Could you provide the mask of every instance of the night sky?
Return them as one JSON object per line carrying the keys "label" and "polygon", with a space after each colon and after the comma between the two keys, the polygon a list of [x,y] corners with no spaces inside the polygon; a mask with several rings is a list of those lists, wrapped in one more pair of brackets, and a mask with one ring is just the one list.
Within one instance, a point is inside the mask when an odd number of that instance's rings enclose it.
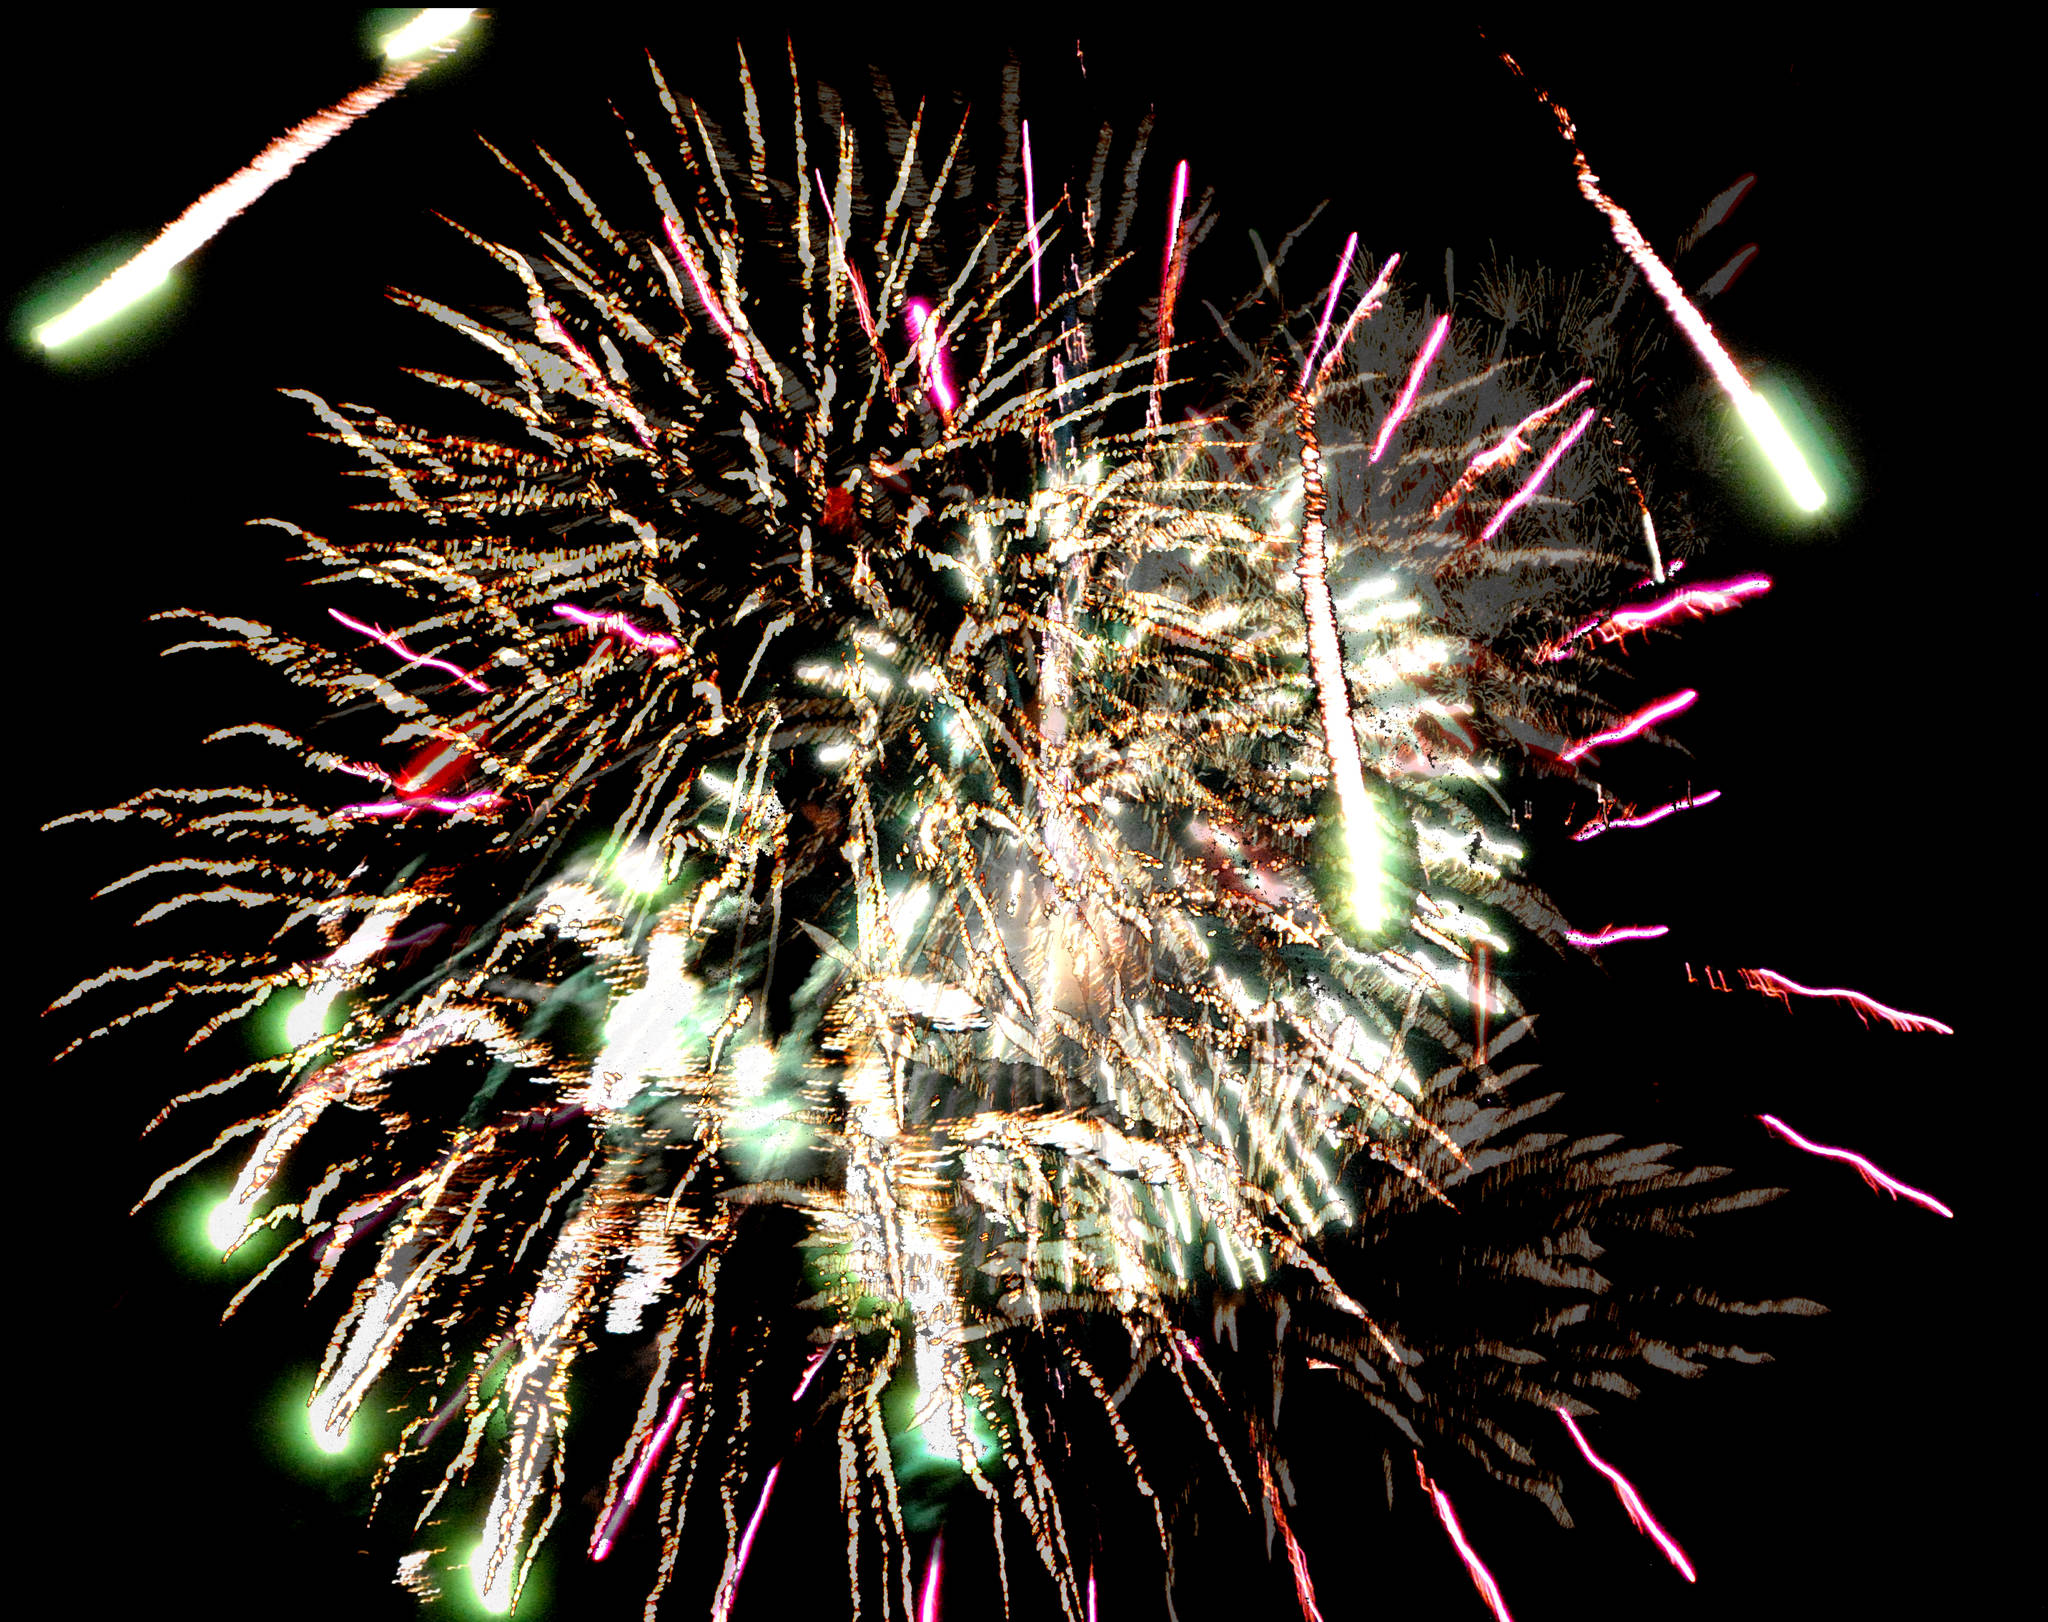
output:
{"label": "night sky", "polygon": [[[2037,856],[2013,803],[2031,759],[2017,651],[2039,606],[2030,417],[2007,417],[2005,369],[2039,364],[2036,338],[2000,336],[2008,236],[2001,82],[1961,71],[1977,42],[1748,33],[1733,20],[1607,32],[1526,14],[1496,39],[1575,113],[1593,167],[1661,249],[1740,174],[1760,183],[1681,273],[1691,286],[1745,241],[1762,252],[1709,316],[1750,374],[1803,401],[1832,465],[1828,514],[1803,522],[1756,475],[1706,494],[1725,507],[1698,576],[1771,573],[1771,597],[1667,639],[1633,666],[1642,697],[1698,687],[1669,770],[1726,797],[1674,825],[1580,847],[1537,833],[1529,871],[1581,923],[1663,921],[1672,936],[1556,972],[1540,1030],[1547,1082],[1616,1101],[1631,1128],[1793,1192],[1774,1206],[1708,1223],[1697,1272],[1732,1295],[1811,1294],[1832,1308],[1825,1319],[1739,1320],[1728,1335],[1779,1360],[1669,1381],[1588,1426],[1701,1569],[1689,1591],[1590,1472],[1567,1473],[1578,1529],[1478,1480],[1442,1475],[1518,1618],[1977,1614],[2006,1562],[1997,1480],[2035,1444],[2038,1368],[2017,1340],[2017,1195],[2032,1180],[2034,937],[2021,879]],[[15,36],[14,62],[43,92],[10,100],[10,410],[30,653],[16,655],[27,978],[12,1115],[30,1288],[16,1294],[17,1548],[86,1613],[374,1619],[415,1614],[390,1577],[411,1512],[365,1530],[366,1466],[316,1466],[286,1434],[339,1302],[304,1311],[287,1275],[224,1330],[213,1321],[238,1283],[189,1243],[203,1200],[188,1189],[134,1220],[124,1214],[156,1174],[204,1140],[138,1131],[167,1096],[212,1076],[172,1021],[47,1062],[81,1024],[33,1014],[81,976],[151,955],[121,898],[87,899],[140,846],[40,822],[157,786],[226,780],[197,744],[209,730],[273,713],[279,686],[234,659],[156,656],[173,635],[146,615],[183,604],[260,618],[292,593],[283,537],[244,521],[277,514],[317,527],[358,494],[281,386],[412,412],[422,393],[397,367],[454,362],[441,335],[380,297],[393,284],[461,302],[510,302],[498,273],[431,213],[533,246],[542,223],[469,131],[520,152],[538,139],[622,214],[645,198],[605,106],[611,97],[652,142],[661,120],[640,52],[737,130],[730,23],[578,27],[579,11],[509,15],[299,170],[112,328],[47,361],[25,336],[280,130],[370,79],[376,22],[340,11],[223,42],[214,19],[190,10],[74,32],[54,13]],[[1348,230],[1440,292],[1447,245],[1463,282],[1489,252],[1578,265],[1603,252],[1605,223],[1578,198],[1555,127],[1472,27],[1387,28],[1247,7],[1233,26],[1083,32],[1084,81],[1068,21],[953,31],[907,16],[795,34],[801,66],[859,101],[870,60],[896,77],[900,99],[964,91],[993,120],[1004,51],[1016,52],[1042,169],[1155,108],[1154,183],[1183,155],[1224,216],[1200,255],[1232,287],[1253,274],[1246,227],[1273,243],[1327,196],[1293,273],[1324,276]],[[1412,1481],[1385,1510],[1376,1431],[1354,1481],[1334,1473],[1299,1518],[1326,1617],[1486,1614]],[[761,1618],[806,1595],[845,1615],[840,1529],[791,1498],[770,1514],[735,1615]],[[1215,1519],[1178,1597],[1183,1619],[1292,1615],[1284,1561],[1263,1563],[1258,1526]],[[1954,1038],[1867,1029],[1839,1004],[1778,1005],[1686,984],[1686,961],[1854,987],[1957,1026]],[[578,1569],[587,1513],[567,1508],[542,1577],[556,1616],[634,1615],[651,1563],[644,1539],[600,1585]],[[1757,1111],[1860,1151],[1956,1208],[1947,1223],[1769,1139]],[[1149,1530],[1132,1521],[1128,1576],[1103,1617],[1161,1615]],[[773,123],[783,113],[780,30],[745,34]],[[947,1617],[998,1615],[992,1589],[947,1591]],[[672,1588],[668,1615],[699,1615],[712,1578]],[[1665,363],[1688,386],[1699,368],[1676,343]]]}

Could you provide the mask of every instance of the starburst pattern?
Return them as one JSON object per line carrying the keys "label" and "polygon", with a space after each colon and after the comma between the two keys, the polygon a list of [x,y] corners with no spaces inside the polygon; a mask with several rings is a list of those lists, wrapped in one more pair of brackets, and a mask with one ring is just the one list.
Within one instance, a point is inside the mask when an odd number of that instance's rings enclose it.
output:
{"label": "starburst pattern", "polygon": [[[1214,216],[1176,169],[1163,204],[1143,187],[1145,146],[1102,141],[1077,206],[1048,206],[1019,125],[1002,124],[993,216],[971,211],[970,132],[894,121],[871,167],[836,96],[796,86],[793,173],[776,175],[753,77],[742,66],[743,140],[655,78],[673,145],[628,137],[646,192],[609,213],[544,152],[545,184],[504,160],[551,216],[545,254],[470,237],[517,284],[519,305],[493,317],[401,295],[488,353],[491,379],[416,374],[509,428],[451,432],[302,396],[384,491],[346,537],[294,526],[348,641],[196,612],[200,645],[248,652],[331,706],[321,729],[233,728],[293,758],[266,786],[149,793],[107,812],[234,848],[155,864],[122,883],[201,875],[144,917],[214,902],[265,916],[270,941],[98,976],[166,988],[110,1024],[211,997],[195,1042],[295,993],[290,1047],[204,1090],[284,1084],[284,1096],[217,1142],[254,1138],[219,1221],[223,1243],[292,1223],[315,1284],[358,1278],[312,1397],[315,1433],[336,1444],[405,1346],[437,1367],[392,1467],[452,1450],[420,1523],[479,1465],[492,1416],[507,1420],[472,1573],[487,1602],[508,1606],[561,1505],[571,1369],[613,1337],[642,1349],[645,1395],[587,1537],[604,1559],[635,1512],[659,1517],[669,1583],[688,1514],[714,1504],[726,1537],[713,1614],[730,1611],[792,1427],[834,1429],[854,1612],[913,1610],[917,1472],[933,1463],[987,1505],[1007,1604],[1016,1527],[1067,1617],[1087,1610],[1087,1491],[1050,1442],[1059,1428],[1098,1427],[1151,1507],[1171,1596],[1173,1521],[1121,1403],[1148,1370],[1171,1382],[1225,1479],[1282,1530],[1305,1615],[1316,1615],[1310,1556],[1288,1527],[1279,1389],[1312,1367],[1355,1389],[1390,1449],[1458,1449],[1564,1512],[1527,1426],[1633,1389],[1638,1369],[1755,1356],[1687,1325],[1707,1292],[1657,1302],[1595,1269],[1606,1227],[1668,1233],[1771,1192],[1723,1193],[1667,1145],[1540,1129],[1553,1098],[1511,1099],[1529,1019],[1494,966],[1518,947],[1595,946],[1526,881],[1502,772],[1566,769],[1678,712],[1611,707],[1570,647],[1632,585],[1665,572],[1617,403],[1638,363],[1575,289],[1542,357],[1511,349],[1508,310],[1550,294],[1502,275],[1457,324],[1347,245],[1333,281],[1218,313],[1229,387],[1186,384],[1186,266]],[[376,1137],[293,1200],[265,1206],[341,1110],[375,1117]],[[748,1335],[754,1291],[802,1267],[808,1301]],[[1429,1295],[1448,1274],[1546,1287]],[[1172,418],[1175,386],[1217,402]]]}

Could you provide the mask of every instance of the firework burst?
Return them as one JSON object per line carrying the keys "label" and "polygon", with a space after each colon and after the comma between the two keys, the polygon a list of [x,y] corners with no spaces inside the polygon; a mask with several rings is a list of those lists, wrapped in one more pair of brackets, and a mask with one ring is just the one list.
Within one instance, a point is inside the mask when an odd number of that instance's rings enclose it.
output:
{"label": "firework burst", "polygon": [[[737,137],[656,76],[665,130],[627,132],[645,192],[602,205],[552,159],[504,161],[551,215],[544,251],[471,236],[517,294],[491,314],[400,296],[488,354],[484,374],[419,373],[509,427],[454,432],[301,396],[382,488],[344,534],[283,525],[319,568],[327,636],[199,612],[191,645],[239,649],[320,696],[330,720],[233,729],[291,761],[253,787],[142,795],[107,813],[222,847],[157,863],[122,883],[199,875],[144,916],[230,905],[271,925],[259,949],[170,956],[79,989],[142,980],[147,1013],[209,998],[193,1041],[289,1003],[289,1045],[203,1091],[282,1089],[214,1146],[242,1156],[216,1229],[225,1248],[263,1226],[295,1234],[273,1264],[352,1294],[311,1398],[314,1434],[338,1446],[373,1390],[413,1407],[387,1472],[424,1474],[416,1587],[452,1544],[487,1604],[509,1607],[544,1536],[578,1537],[594,1560],[652,1521],[676,1604],[730,1612],[779,1482],[830,1459],[855,1614],[931,1611],[942,1522],[958,1547],[979,1515],[1003,1585],[1088,1615],[1103,1534],[1069,1437],[1091,1426],[1148,1505],[1172,1602],[1175,1498],[1124,1408],[1141,1380],[1161,1383],[1247,1511],[1280,1532],[1304,1614],[1316,1616],[1315,1553],[1291,1530],[1284,1383],[1331,1374],[1373,1411],[1389,1474],[1464,1455],[1562,1511],[1553,1409],[1572,1424],[1648,1368],[1752,1355],[1711,1338],[1711,1294],[1640,1291],[1595,1269],[1608,1230],[1654,1233],[1764,1197],[1606,1133],[1545,1130],[1517,1047],[1530,1028],[1504,957],[1626,939],[1576,930],[1525,880],[1508,773],[1584,774],[1684,708],[1603,699],[1588,625],[1648,628],[1625,594],[1691,550],[1682,519],[1647,532],[1614,355],[1558,320],[1540,357],[1513,349],[1513,278],[1482,285],[1468,326],[1352,246],[1314,273],[1277,255],[1261,301],[1222,311],[1221,338],[1192,349],[1188,260],[1215,216],[1196,178],[1111,139],[1058,205],[1013,116],[980,132],[917,110],[871,138],[830,92],[795,83],[792,119],[743,67]],[[642,1381],[636,1421],[617,1438],[569,1434],[571,1378],[604,1358]],[[614,1455],[585,1526],[561,1497],[572,1445]],[[1505,1606],[1443,1490],[1415,1469],[1489,1604]],[[1451,1312],[1426,1287],[1452,1270],[1501,1283]],[[688,1558],[706,1521],[721,1548],[704,1574]],[[965,178],[978,141],[997,209]]]}

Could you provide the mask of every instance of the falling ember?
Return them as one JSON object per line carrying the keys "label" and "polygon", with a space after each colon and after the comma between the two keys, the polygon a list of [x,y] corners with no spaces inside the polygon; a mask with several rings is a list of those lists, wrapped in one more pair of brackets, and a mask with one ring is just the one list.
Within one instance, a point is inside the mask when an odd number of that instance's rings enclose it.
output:
{"label": "falling ember", "polygon": [[1395,430],[1411,409],[1422,380],[1449,331],[1450,317],[1447,312],[1437,320],[1416,357],[1394,405],[1383,422],[1368,455],[1368,461],[1375,464],[1381,459]]}
{"label": "falling ember", "polygon": [[1903,1197],[1945,1218],[1953,1218],[1953,1211],[1933,1196],[1893,1179],[1866,1158],[1849,1150],[1822,1145],[1805,1138],[1774,1115],[1761,1114],[1757,1117],[1773,1132],[1781,1136],[1801,1150],[1820,1157],[1844,1161],[1852,1165],[1872,1188],[1896,1198]]}
{"label": "falling ember", "polygon": [[415,653],[397,637],[330,608],[329,615],[346,627],[374,640],[398,654],[410,664],[421,665],[442,670],[454,676],[465,685],[480,693],[487,693],[490,688],[473,674],[447,661]]}
{"label": "falling ember", "polygon": [[1564,938],[1571,944],[1584,949],[1593,949],[1626,941],[1657,939],[1669,933],[1668,925],[1650,925],[1646,926],[1611,926],[1596,933],[1586,933],[1571,929],[1564,930]]}
{"label": "falling ember", "polygon": [[1431,1498],[1440,1520],[1480,1594],[1499,1622],[1513,1622],[1497,1582],[1465,1537],[1448,1496],[1427,1476],[1418,1454],[1416,1461],[1417,1474],[1422,1486]]}
{"label": "falling ember", "polygon": [[1906,1032],[1930,1031],[1945,1035],[1954,1035],[1952,1028],[1935,1019],[1898,1010],[1878,1002],[1862,993],[1848,988],[1809,988],[1767,968],[1741,970],[1744,980],[1759,992],[1783,1000],[1792,995],[1846,1001],[1863,1019],[1873,1015],[1896,1029]]}
{"label": "falling ember", "polygon": [[1695,690],[1688,689],[1656,702],[1630,715],[1615,727],[1571,746],[1562,752],[1559,758],[1567,762],[1575,761],[1594,749],[1634,738],[1658,722],[1689,708],[1699,697]]}
{"label": "falling ember", "polygon": [[[1755,437],[1796,504],[1804,511],[1816,511],[1825,504],[1827,497],[1767,401],[1757,394],[1706,321],[1625,210],[1606,196],[1577,141],[1577,130],[1567,111],[1538,87],[1536,94],[1552,111],[1572,151],[1580,192],[1608,218],[1614,239],[1642,273]],[[1520,77],[1523,71],[1510,55],[1501,58]]]}
{"label": "falling ember", "polygon": [[431,9],[384,41],[384,50],[396,63],[375,81],[299,124],[265,147],[248,165],[194,202],[141,252],[111,273],[100,285],[69,310],[34,329],[34,338],[47,349],[54,349],[108,319],[165,283],[171,270],[194,253],[286,175],[374,109],[394,97],[434,60],[417,54],[452,37],[472,15],[468,9]]}
{"label": "falling ember", "polygon": [[1750,575],[1726,582],[1689,588],[1652,604],[1615,611],[1598,627],[1603,636],[1618,637],[1656,625],[1679,616],[1693,617],[1732,609],[1745,599],[1764,594],[1772,588],[1771,578],[1763,575]]}
{"label": "falling ember", "polygon": [[1561,1406],[1555,1409],[1584,1457],[1609,1480],[1635,1526],[1654,1540],[1674,1566],[1689,1583],[1697,1580],[1695,1570],[1682,1550],[1657,1521],[1628,1479],[1594,1452],[1570,1412]]}
{"label": "falling ember", "polygon": [[1601,817],[1575,832],[1572,837],[1575,842],[1586,842],[1609,831],[1635,829],[1653,825],[1679,812],[1712,803],[1722,797],[1722,791],[1710,790],[1659,806],[1647,812],[1618,817]]}
{"label": "falling ember", "polygon": [[431,797],[343,805],[335,811],[336,816],[374,818],[399,817],[423,810],[452,814],[494,807],[502,802],[501,796],[492,791],[484,790],[459,798]]}

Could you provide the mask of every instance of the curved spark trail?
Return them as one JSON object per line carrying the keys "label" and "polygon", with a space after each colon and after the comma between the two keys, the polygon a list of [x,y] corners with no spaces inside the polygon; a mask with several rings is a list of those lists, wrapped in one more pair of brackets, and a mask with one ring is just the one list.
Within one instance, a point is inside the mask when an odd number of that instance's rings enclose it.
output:
{"label": "curved spark trail", "polygon": [[1430,1496],[1444,1527],[1480,1594],[1499,1622],[1513,1622],[1497,1582],[1464,1535],[1448,1496],[1427,1476],[1418,1454],[1416,1461],[1417,1475],[1424,1489]]}
{"label": "curved spark trail", "polygon": [[489,686],[471,673],[445,660],[415,653],[396,636],[359,621],[333,608],[328,609],[330,616],[345,627],[368,637],[398,654],[410,664],[440,669],[454,676],[465,685],[480,693],[489,693]]}
{"label": "curved spark trail", "polygon": [[1740,970],[1746,981],[1763,994],[1784,999],[1790,995],[1846,1001],[1861,1017],[1873,1015],[1899,1030],[1908,1032],[1931,1031],[1945,1035],[1954,1035],[1953,1029],[1938,1020],[1892,1008],[1850,988],[1809,988],[1767,968]]}
{"label": "curved spark trail", "polygon": [[1679,812],[1712,803],[1722,797],[1722,791],[1710,790],[1659,806],[1648,812],[1630,816],[1600,819],[1590,823],[1572,835],[1574,842],[1586,842],[1608,831],[1641,828],[1655,824]]}
{"label": "curved spark trail", "polygon": [[622,615],[616,613],[596,614],[571,604],[555,604],[553,610],[555,614],[594,629],[616,633],[635,645],[659,653],[673,653],[681,646],[674,638],[665,634],[644,631]]}
{"label": "curved spark trail", "polygon": [[1565,938],[1573,945],[1589,949],[1631,940],[1645,940],[1658,938],[1670,933],[1667,925],[1611,926],[1602,931],[1590,934],[1570,929],[1564,931]]}
{"label": "curved spark trail", "polygon": [[1595,1453],[1570,1413],[1560,1405],[1556,1410],[1585,1459],[1609,1479],[1628,1514],[1638,1529],[1651,1537],[1688,1582],[1696,1581],[1695,1570],[1683,1551],[1657,1521],[1628,1479]]}
{"label": "curved spark trail", "polygon": [[1614,728],[1598,734],[1573,745],[1561,753],[1560,760],[1574,762],[1595,748],[1633,738],[1661,720],[1689,708],[1699,698],[1696,690],[1687,689],[1635,712]]}
{"label": "curved spark trail", "polygon": [[1903,1197],[1945,1218],[1952,1218],[1954,1214],[1950,1208],[1932,1196],[1892,1178],[1864,1156],[1842,1148],[1818,1144],[1802,1136],[1777,1117],[1761,1113],[1757,1118],[1769,1129],[1803,1151],[1820,1157],[1844,1161],[1854,1166],[1872,1188],[1896,1198]]}

